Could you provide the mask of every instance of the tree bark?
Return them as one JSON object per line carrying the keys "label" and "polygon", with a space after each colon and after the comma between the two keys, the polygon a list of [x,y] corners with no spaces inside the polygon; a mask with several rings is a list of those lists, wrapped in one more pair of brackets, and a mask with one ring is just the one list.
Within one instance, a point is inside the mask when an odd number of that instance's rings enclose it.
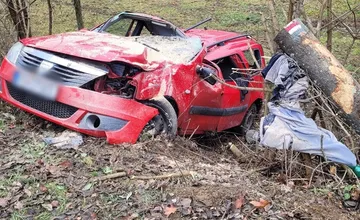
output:
{"label": "tree bark", "polygon": [[338,113],[344,118],[346,123],[354,129],[360,135],[360,85],[335,57],[331,53],[326,47],[322,46],[319,41],[299,19],[295,19],[288,25],[276,36],[275,41],[285,53],[293,57],[298,63],[300,67],[306,71],[309,76],[314,82],[333,102],[337,107]]}
{"label": "tree bark", "polygon": [[77,21],[77,25],[79,30],[85,27],[84,26],[84,25],[82,13],[81,1],[79,0],[73,0],[73,2],[75,10],[76,19]]}

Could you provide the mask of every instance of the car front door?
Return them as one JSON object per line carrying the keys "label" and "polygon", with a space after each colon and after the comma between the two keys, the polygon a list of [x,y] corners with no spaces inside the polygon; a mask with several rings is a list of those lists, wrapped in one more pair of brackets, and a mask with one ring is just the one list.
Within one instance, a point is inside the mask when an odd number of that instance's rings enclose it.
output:
{"label": "car front door", "polygon": [[[196,74],[191,92],[191,101],[189,107],[189,118],[185,121],[185,125],[181,126],[186,129],[181,133],[192,134],[202,133],[206,131],[216,131],[222,112],[221,105],[222,101],[223,87],[221,83],[217,82],[213,85],[206,81],[197,74]],[[217,77],[222,78],[220,70],[210,66],[206,66],[212,68]]]}
{"label": "car front door", "polygon": [[[218,131],[224,130],[240,125],[245,115],[248,108],[249,97],[248,92],[227,86],[223,86],[223,94],[222,98],[221,107],[225,110],[223,116],[219,119]],[[233,55],[219,59],[216,62],[219,66],[222,72],[225,82],[230,85],[235,86],[246,87],[248,83],[248,80],[245,73],[239,70],[233,70],[236,69],[244,69],[247,67],[238,54],[233,54]]]}

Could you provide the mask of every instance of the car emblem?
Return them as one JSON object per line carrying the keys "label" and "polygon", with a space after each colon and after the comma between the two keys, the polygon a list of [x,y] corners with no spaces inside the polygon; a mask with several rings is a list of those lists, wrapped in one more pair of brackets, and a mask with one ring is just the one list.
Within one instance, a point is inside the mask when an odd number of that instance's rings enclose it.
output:
{"label": "car emblem", "polygon": [[52,69],[54,66],[54,64],[50,62],[43,60],[45,61],[42,61],[38,69],[38,73],[41,75],[44,75],[48,73],[50,69]]}

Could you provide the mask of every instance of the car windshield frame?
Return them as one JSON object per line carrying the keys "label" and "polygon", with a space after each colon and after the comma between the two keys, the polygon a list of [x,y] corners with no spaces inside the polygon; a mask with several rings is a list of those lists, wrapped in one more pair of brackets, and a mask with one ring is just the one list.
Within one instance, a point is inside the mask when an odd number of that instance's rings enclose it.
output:
{"label": "car windshield frame", "polygon": [[[169,29],[169,30],[175,34],[173,36],[184,38],[188,38],[187,37],[184,32],[170,22],[154,19],[150,18],[152,17],[147,17],[139,15],[127,13],[121,13],[119,14],[114,16],[108,19],[107,21],[92,30],[101,33],[107,33],[106,30],[113,24],[120,21],[122,19],[131,19],[138,22],[138,21],[145,22],[149,22],[153,25],[160,27],[165,27]],[[165,35],[161,35],[158,34],[153,36],[167,36]],[[148,28],[145,25],[144,28]]]}

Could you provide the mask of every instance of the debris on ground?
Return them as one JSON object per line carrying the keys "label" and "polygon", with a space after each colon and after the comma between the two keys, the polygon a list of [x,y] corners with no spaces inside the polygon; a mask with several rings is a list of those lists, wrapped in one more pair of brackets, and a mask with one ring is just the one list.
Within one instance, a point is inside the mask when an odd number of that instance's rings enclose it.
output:
{"label": "debris on ground", "polygon": [[66,130],[67,131],[62,132],[60,136],[54,137],[47,137],[43,138],[44,142],[49,145],[55,147],[59,149],[77,149],[82,143],[83,145],[83,139],[82,135],[76,132],[74,132]]}

